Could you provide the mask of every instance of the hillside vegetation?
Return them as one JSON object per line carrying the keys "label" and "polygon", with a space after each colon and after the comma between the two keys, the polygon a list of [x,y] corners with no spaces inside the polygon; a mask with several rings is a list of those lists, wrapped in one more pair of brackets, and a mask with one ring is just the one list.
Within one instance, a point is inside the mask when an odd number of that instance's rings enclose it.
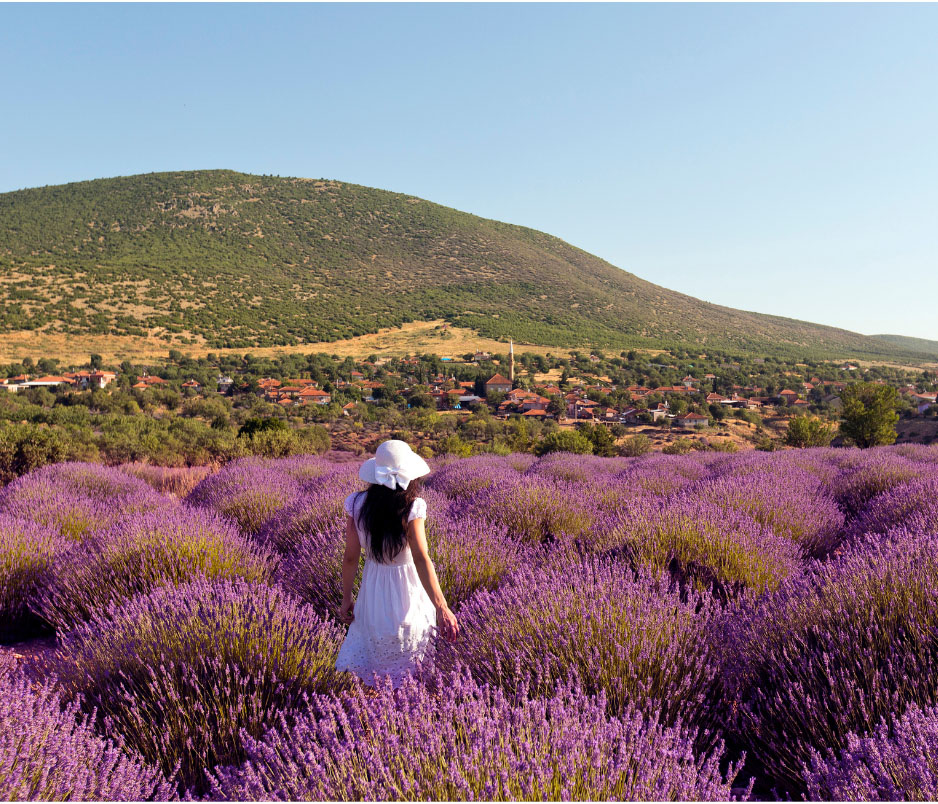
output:
{"label": "hillside vegetation", "polygon": [[934,356],[938,354],[938,341],[906,336],[890,334],[878,334],[871,337],[911,351],[926,353]]}
{"label": "hillside vegetation", "polygon": [[547,234],[474,216],[402,194],[331,181],[251,175],[219,170],[151,174],[0,193],[0,333],[41,332],[48,336],[157,336],[170,345],[246,348],[337,341],[409,322],[442,319],[490,338],[557,347],[664,347],[681,344],[773,354],[916,359],[930,351],[823,326],[718,306],[656,286]]}

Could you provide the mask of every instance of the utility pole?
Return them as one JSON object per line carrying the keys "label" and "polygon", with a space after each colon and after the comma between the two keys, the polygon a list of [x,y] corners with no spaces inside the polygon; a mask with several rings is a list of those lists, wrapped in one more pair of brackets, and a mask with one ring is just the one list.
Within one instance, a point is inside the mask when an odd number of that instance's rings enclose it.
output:
{"label": "utility pole", "polygon": [[513,339],[510,339],[510,343],[509,356],[510,360],[509,365],[509,380],[513,388],[514,382],[514,362],[513,343]]}

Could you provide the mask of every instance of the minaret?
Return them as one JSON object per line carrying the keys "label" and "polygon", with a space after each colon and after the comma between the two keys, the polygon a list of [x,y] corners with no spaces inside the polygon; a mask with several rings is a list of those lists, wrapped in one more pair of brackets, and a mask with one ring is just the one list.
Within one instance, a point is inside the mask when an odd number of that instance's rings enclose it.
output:
{"label": "minaret", "polygon": [[513,344],[513,340],[510,338],[509,360],[510,358],[509,367],[509,379],[513,387],[514,381],[514,363]]}

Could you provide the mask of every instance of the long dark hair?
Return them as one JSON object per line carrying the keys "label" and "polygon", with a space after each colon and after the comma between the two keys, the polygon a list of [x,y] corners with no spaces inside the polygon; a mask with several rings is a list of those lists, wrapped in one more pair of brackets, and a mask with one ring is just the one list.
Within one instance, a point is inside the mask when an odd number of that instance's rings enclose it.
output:
{"label": "long dark hair", "polygon": [[376,561],[383,563],[389,562],[403,549],[406,538],[406,518],[414,501],[420,493],[420,479],[410,481],[406,490],[397,487],[393,490],[381,484],[371,484],[369,488],[358,493],[366,495],[358,512],[358,525],[369,534],[371,551]]}

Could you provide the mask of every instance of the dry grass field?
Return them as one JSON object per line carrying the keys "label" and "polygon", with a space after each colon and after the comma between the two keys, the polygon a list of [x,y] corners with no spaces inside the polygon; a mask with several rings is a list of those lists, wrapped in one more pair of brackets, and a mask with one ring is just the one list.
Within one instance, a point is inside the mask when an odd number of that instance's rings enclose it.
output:
{"label": "dry grass field", "polygon": [[[272,356],[295,353],[306,354],[319,352],[361,358],[374,354],[387,357],[419,353],[430,353],[445,357],[457,358],[466,353],[478,351],[507,352],[508,344],[480,336],[472,329],[449,327],[444,328],[442,320],[409,323],[397,328],[385,328],[376,333],[333,342],[308,343],[289,347],[263,347],[228,349],[211,348],[201,344],[168,343],[156,337],[112,336],[76,336],[26,331],[0,334],[0,362],[18,361],[27,356],[37,359],[43,357],[57,358],[65,365],[76,365],[87,362],[89,354],[101,354],[105,362],[111,364],[126,360],[152,363],[167,359],[169,349],[175,349],[194,358],[208,354],[249,353],[258,356]],[[542,354],[567,355],[567,351],[559,348],[516,343],[516,352],[527,351]]]}

